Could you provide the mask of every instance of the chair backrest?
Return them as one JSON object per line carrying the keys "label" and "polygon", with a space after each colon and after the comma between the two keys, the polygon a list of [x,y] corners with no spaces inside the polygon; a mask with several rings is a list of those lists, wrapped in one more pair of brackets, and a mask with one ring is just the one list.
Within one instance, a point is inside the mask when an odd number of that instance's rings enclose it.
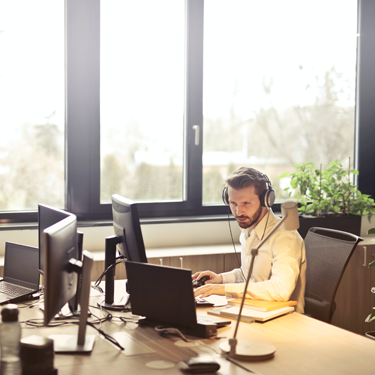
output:
{"label": "chair backrest", "polygon": [[307,265],[306,274],[305,305],[305,313],[315,318],[330,324],[334,310],[334,299],[343,274],[353,252],[358,243],[363,239],[351,233],[331,229],[314,227],[310,228],[305,238],[306,258]]}

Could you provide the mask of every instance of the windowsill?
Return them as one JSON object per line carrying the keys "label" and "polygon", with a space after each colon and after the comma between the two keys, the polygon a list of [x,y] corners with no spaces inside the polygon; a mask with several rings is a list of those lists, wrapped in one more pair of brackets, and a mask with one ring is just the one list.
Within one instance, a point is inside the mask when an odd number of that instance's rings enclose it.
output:
{"label": "windowsill", "polygon": [[[187,223],[208,222],[227,221],[228,219],[228,215],[209,215],[205,216],[178,217],[162,218],[148,218],[140,219],[140,223],[148,225],[153,224],[168,224]],[[31,230],[38,229],[38,222],[32,222],[30,223],[4,223],[0,224],[0,230]],[[112,226],[112,220],[102,220],[100,221],[78,221],[78,227],[101,227]],[[233,217],[229,218],[231,221],[235,221]]]}
{"label": "windowsill", "polygon": [[[233,245],[229,244],[225,245],[212,245],[194,246],[163,248],[156,249],[146,250],[146,255],[148,259],[157,258],[179,257],[188,256],[197,256],[208,255],[225,254],[234,253]],[[95,261],[105,261],[105,252],[103,251],[92,252],[92,255]],[[0,257],[0,267],[4,265],[4,257]]]}

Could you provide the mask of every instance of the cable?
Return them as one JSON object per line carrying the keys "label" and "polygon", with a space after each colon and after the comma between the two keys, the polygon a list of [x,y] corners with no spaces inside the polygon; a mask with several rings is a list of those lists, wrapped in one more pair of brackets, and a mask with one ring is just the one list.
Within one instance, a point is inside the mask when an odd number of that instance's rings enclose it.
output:
{"label": "cable", "polygon": [[236,259],[242,274],[246,282],[246,278],[242,269],[242,267],[240,259],[238,257],[238,253],[237,253],[235,245],[231,228],[230,221],[230,207],[228,207],[228,224],[231,237],[232,243],[234,250]]}
{"label": "cable", "polygon": [[[237,253],[234,241],[230,223],[230,209],[229,207],[228,214],[228,224],[231,237],[232,243],[236,257],[239,268],[244,278],[245,281],[245,283],[247,279],[243,271],[241,262],[240,261],[238,258],[238,253]],[[262,236],[260,241],[262,241],[264,237],[267,227],[270,213],[270,209],[268,209],[267,215],[267,219]],[[257,226],[259,224],[258,222]]]}
{"label": "cable", "polygon": [[[103,278],[107,273],[118,265],[119,264],[124,262],[122,260],[126,259],[125,258],[125,257],[121,255],[122,256],[117,257],[115,263],[113,263],[109,266],[103,272],[96,281],[92,288],[97,290],[101,293],[105,293],[104,292],[100,287],[99,285]],[[120,258],[121,260],[117,262]]]}
{"label": "cable", "polygon": [[[65,316],[57,321],[51,322],[46,326],[44,324],[42,318],[38,319],[32,319],[25,321],[20,322],[32,327],[38,328],[43,327],[57,327],[66,325],[79,324],[79,318],[75,316],[67,317]],[[100,318],[94,314],[90,311],[91,316],[95,317],[95,321],[87,321],[86,324],[91,327],[98,331],[104,338],[122,350],[124,349],[118,342],[115,338],[104,332],[102,329],[95,326],[96,324],[100,324],[100,327],[103,322],[111,320],[113,317],[111,313],[108,310],[104,309],[107,314],[104,318]],[[98,308],[93,306],[89,307]]]}
{"label": "cable", "polygon": [[125,348],[121,346],[119,342],[113,337],[108,334],[107,334],[101,329],[97,327],[92,323],[91,322],[87,322],[87,325],[91,326],[93,328],[99,332],[105,339],[109,341],[116,346],[121,350],[125,350]]}

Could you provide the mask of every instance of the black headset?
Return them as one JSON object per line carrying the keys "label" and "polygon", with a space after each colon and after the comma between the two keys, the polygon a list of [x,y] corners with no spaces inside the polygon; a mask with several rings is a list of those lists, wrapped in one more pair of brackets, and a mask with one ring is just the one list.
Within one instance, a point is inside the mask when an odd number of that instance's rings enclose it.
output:
{"label": "black headset", "polygon": [[[261,206],[269,208],[274,204],[275,198],[275,193],[273,189],[272,188],[271,183],[267,175],[260,173],[260,177],[264,179],[267,185],[267,187],[262,193],[259,197],[261,205]],[[229,205],[229,201],[228,188],[229,187],[225,186],[222,192],[222,199],[224,203],[224,204]],[[250,174],[246,173],[247,174],[250,176]]]}

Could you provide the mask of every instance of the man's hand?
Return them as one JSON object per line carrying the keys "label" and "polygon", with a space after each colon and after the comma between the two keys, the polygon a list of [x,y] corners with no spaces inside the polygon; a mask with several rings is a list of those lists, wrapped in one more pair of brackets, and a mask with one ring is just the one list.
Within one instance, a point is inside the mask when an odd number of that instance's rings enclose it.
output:
{"label": "man's hand", "polygon": [[197,288],[194,292],[194,296],[203,298],[214,294],[215,295],[225,295],[225,288],[223,284],[207,284]]}
{"label": "man's hand", "polygon": [[210,279],[205,282],[205,285],[210,284],[222,284],[223,280],[223,278],[222,276],[211,271],[204,271],[202,272],[198,272],[191,276],[193,280],[197,279],[198,280],[202,278],[200,277],[206,276],[210,277],[208,278]]}
{"label": "man's hand", "polygon": [[210,279],[206,281],[204,285],[196,289],[194,292],[195,297],[199,296],[203,298],[213,294],[218,295],[225,295],[225,289],[223,284],[222,286],[223,279],[222,275],[215,273],[211,271],[205,271],[201,272],[198,272],[191,276],[193,280],[197,279],[198,280],[207,275]]}

